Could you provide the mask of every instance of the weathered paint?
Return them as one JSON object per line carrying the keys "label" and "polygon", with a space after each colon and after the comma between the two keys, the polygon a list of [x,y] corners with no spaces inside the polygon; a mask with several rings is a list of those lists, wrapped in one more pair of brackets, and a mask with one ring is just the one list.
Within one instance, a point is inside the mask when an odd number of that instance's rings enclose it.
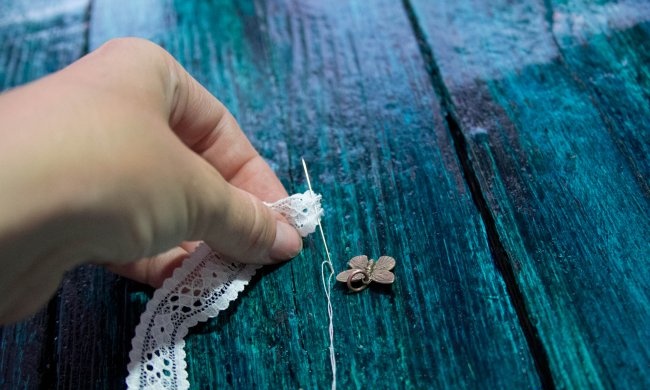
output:
{"label": "weathered paint", "polygon": [[[114,36],[142,36],[162,44],[201,82],[230,108],[260,152],[276,170],[291,193],[306,189],[299,158],[306,157],[316,190],[324,194],[326,213],[323,223],[336,268],[342,270],[350,256],[389,254],[398,260],[395,285],[351,295],[337,285],[333,297],[340,388],[438,388],[641,387],[649,381],[648,335],[648,216],[648,47],[647,6],[638,1],[586,3],[574,1],[477,2],[373,1],[132,1],[122,4],[107,0],[93,1],[90,10],[79,0],[69,0],[56,5],[15,2],[13,17],[0,17],[0,33],[8,37],[0,45],[0,85],[7,88],[55,70]],[[318,238],[309,238],[302,255],[286,265],[265,269],[236,303],[217,319],[195,327],[186,340],[190,378],[194,388],[325,388],[330,383],[326,313],[319,272],[324,250]],[[1,383],[24,388],[119,388],[123,383],[132,333],[151,290],[112,275],[98,267],[84,267],[70,272],[47,312],[16,326],[2,328]]]}
{"label": "weathered paint", "polygon": [[[650,128],[648,113],[649,30],[650,8],[640,2],[524,1],[513,7],[509,1],[462,1],[433,5],[425,1],[413,0],[413,9],[438,66],[440,83],[445,86],[445,107],[453,113],[465,142],[470,169],[476,178],[515,276],[533,326],[541,341],[553,381],[558,388],[647,388],[650,384],[650,352],[648,348],[650,311],[648,260],[650,256],[649,233],[648,151]],[[468,78],[458,79],[459,67],[488,60],[510,64],[489,72],[480,67]],[[480,41],[483,49],[467,52],[452,43]],[[529,62],[527,54],[541,51],[555,54]],[[514,46],[508,42],[520,37],[538,37]],[[490,26],[500,34],[481,34],[483,24]],[[477,134],[472,128],[486,128],[485,134]]]}

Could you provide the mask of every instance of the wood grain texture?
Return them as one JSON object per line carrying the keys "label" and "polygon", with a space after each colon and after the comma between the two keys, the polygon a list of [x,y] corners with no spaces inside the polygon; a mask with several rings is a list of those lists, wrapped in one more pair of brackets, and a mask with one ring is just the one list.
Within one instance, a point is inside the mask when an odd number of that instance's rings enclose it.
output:
{"label": "wood grain texture", "polygon": [[560,388],[647,388],[650,384],[650,349],[647,342],[650,335],[650,272],[647,266],[650,250],[647,237],[650,232],[647,153],[650,130],[648,119],[648,47],[650,10],[646,2],[512,1],[465,1],[438,3],[412,0],[414,18],[421,27],[426,47],[431,48],[436,62],[431,75],[445,96],[444,103],[458,127],[459,140],[486,204],[496,235],[505,249],[504,259],[513,271],[537,334],[544,346],[553,382]]}
{"label": "wood grain texture", "polygon": [[[206,2],[140,0],[127,2],[75,0],[58,1],[6,1],[0,8],[0,88],[7,89],[56,70],[112,37],[129,35],[149,38],[165,46],[192,74],[231,109],[251,139],[292,193],[306,189],[299,158],[307,158],[315,187],[325,198],[324,230],[338,271],[355,254],[392,255],[398,260],[396,285],[351,295],[338,285],[333,293],[339,388],[646,388],[650,386],[650,319],[649,220],[650,78],[650,6],[643,0],[601,1],[574,0],[478,1],[256,1],[217,0]],[[330,380],[326,312],[319,271],[324,246],[316,236],[306,240],[304,254],[286,265],[265,269],[235,303],[218,318],[193,328],[186,341],[192,388],[327,388]],[[152,290],[117,277],[98,267],[86,266],[70,272],[46,310],[14,326],[0,328],[0,388],[123,388],[131,337]]]}
{"label": "wood grain texture", "polygon": [[[553,36],[558,45],[562,58],[568,66],[573,77],[588,93],[616,147],[635,178],[636,183],[646,195],[650,194],[648,182],[650,175],[650,66],[650,3],[643,1],[609,2],[598,4],[574,0],[570,2],[547,2],[547,14],[553,15],[552,24]],[[575,23],[585,19],[587,23]]]}
{"label": "wood grain texture", "polygon": [[[43,0],[26,2],[15,1],[3,2],[0,9],[0,91],[21,85],[58,70],[81,56],[86,46],[86,22],[88,1],[62,1],[55,4]],[[56,317],[57,298],[48,306],[35,315],[16,324],[0,328],[0,389],[35,389],[51,379],[56,362],[53,350],[57,315]],[[38,107],[34,107],[35,115],[38,111]]]}
{"label": "wood grain texture", "polygon": [[57,307],[58,322],[54,339],[56,363],[54,375],[47,384],[47,388],[68,389],[119,389],[125,387],[124,380],[127,374],[128,354],[130,350],[130,340],[133,336],[139,317],[138,311],[143,311],[151,289],[120,278],[102,268],[94,266],[84,266],[69,272],[61,285]]}
{"label": "wood grain texture", "polygon": [[53,364],[47,347],[51,344],[49,338],[52,332],[48,332],[48,321],[51,317],[46,308],[32,317],[15,324],[0,328],[0,388],[23,389],[37,389],[43,379],[44,370]]}
{"label": "wood grain texture", "polygon": [[[464,181],[413,33],[401,4],[390,1],[356,2],[266,2],[234,1],[165,3],[170,8],[151,10],[150,3],[131,2],[124,12],[111,1],[97,1],[94,6],[90,40],[95,46],[116,35],[144,34],[162,44],[200,81],[232,110],[251,139],[292,192],[306,189],[299,159],[304,155],[310,166],[316,190],[324,194],[327,215],[323,222],[336,267],[344,270],[347,259],[363,252],[375,258],[386,253],[398,258],[397,283],[390,289],[375,289],[351,296],[336,286],[333,295],[340,388],[372,388],[539,387],[539,382],[515,314],[488,251],[484,228]],[[324,249],[318,240],[308,239],[302,256],[283,266],[265,270],[234,305],[215,320],[194,329],[187,340],[190,381],[195,388],[326,388],[330,381],[325,300],[319,274]],[[151,11],[151,27],[136,24],[131,17]],[[138,315],[142,307],[130,306],[123,309]],[[114,323],[133,328],[135,323]]]}
{"label": "wood grain texture", "polygon": [[18,1],[6,1],[1,5],[0,20],[0,90],[5,90],[12,87],[26,83],[60,69],[83,55],[86,48],[87,23],[89,0],[66,0],[53,3],[47,0],[31,0],[26,2]]}

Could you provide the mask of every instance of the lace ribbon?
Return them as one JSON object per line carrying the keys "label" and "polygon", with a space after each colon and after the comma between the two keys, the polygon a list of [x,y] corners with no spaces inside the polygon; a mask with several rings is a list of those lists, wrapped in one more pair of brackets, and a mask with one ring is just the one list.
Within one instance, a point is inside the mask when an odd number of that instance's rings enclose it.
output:
{"label": "lace ribbon", "polygon": [[[189,384],[185,361],[184,340],[190,327],[216,316],[230,304],[245,287],[260,266],[226,261],[203,242],[164,283],[162,287],[155,291],[153,298],[149,301],[137,327],[129,356],[128,373],[126,380],[128,389],[162,389],[185,390],[189,388]],[[296,194],[266,206],[282,214],[298,231],[304,237],[315,231],[323,211],[320,205],[321,196],[310,191],[300,194]]]}

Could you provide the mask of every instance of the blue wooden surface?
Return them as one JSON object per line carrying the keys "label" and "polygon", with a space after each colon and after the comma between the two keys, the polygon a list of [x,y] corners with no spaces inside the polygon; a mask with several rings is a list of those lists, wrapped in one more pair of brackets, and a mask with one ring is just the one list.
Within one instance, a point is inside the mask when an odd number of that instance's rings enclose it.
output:
{"label": "blue wooden surface", "polygon": [[[322,223],[338,270],[353,256],[390,254],[398,260],[395,286],[352,295],[337,287],[333,293],[339,388],[646,388],[650,385],[648,235],[649,68],[650,7],[644,2],[522,1],[347,1],[96,1],[26,2],[0,1],[0,84],[6,89],[54,71],[114,36],[136,35],[158,41],[235,114],[242,127],[291,192],[305,190],[299,157],[307,158],[316,190],[324,195],[326,215]],[[321,242],[308,238],[302,255],[286,265],[264,270],[232,308],[219,317],[193,329],[186,341],[192,388],[324,388],[330,385],[325,303],[320,284],[319,267],[324,255]],[[70,272],[47,309],[19,324],[1,328],[0,383],[1,388],[123,388],[130,339],[151,290],[89,265]]]}
{"label": "blue wooden surface", "polygon": [[649,384],[650,352],[647,341],[650,337],[649,246],[647,237],[650,231],[647,152],[650,134],[648,72],[648,49],[650,6],[645,2],[521,2],[515,6],[506,1],[489,2],[460,1],[436,7],[425,1],[413,1],[415,17],[422,23],[424,39],[432,50],[438,67],[435,79],[444,85],[445,106],[452,111],[469,165],[484,198],[490,223],[504,248],[503,261],[514,270],[513,276],[545,353],[543,363],[556,386],[566,388],[648,388]]}

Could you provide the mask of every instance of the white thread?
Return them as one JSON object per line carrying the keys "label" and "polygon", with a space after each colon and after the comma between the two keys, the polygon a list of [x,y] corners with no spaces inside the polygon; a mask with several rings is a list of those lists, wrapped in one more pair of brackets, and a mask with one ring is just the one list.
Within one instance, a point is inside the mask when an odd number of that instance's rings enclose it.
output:
{"label": "white thread", "polygon": [[[326,253],[327,259],[321,263],[321,280],[327,301],[327,307],[329,324],[328,329],[330,342],[329,351],[332,374],[331,390],[336,390],[336,361],[334,345],[333,311],[331,300],[331,282],[335,272],[326,240],[320,219],[319,219],[317,223]],[[303,158],[301,159],[308,186],[310,192],[313,192],[306,164]],[[329,267],[330,273],[326,282],[325,277],[325,269],[327,265]]]}

